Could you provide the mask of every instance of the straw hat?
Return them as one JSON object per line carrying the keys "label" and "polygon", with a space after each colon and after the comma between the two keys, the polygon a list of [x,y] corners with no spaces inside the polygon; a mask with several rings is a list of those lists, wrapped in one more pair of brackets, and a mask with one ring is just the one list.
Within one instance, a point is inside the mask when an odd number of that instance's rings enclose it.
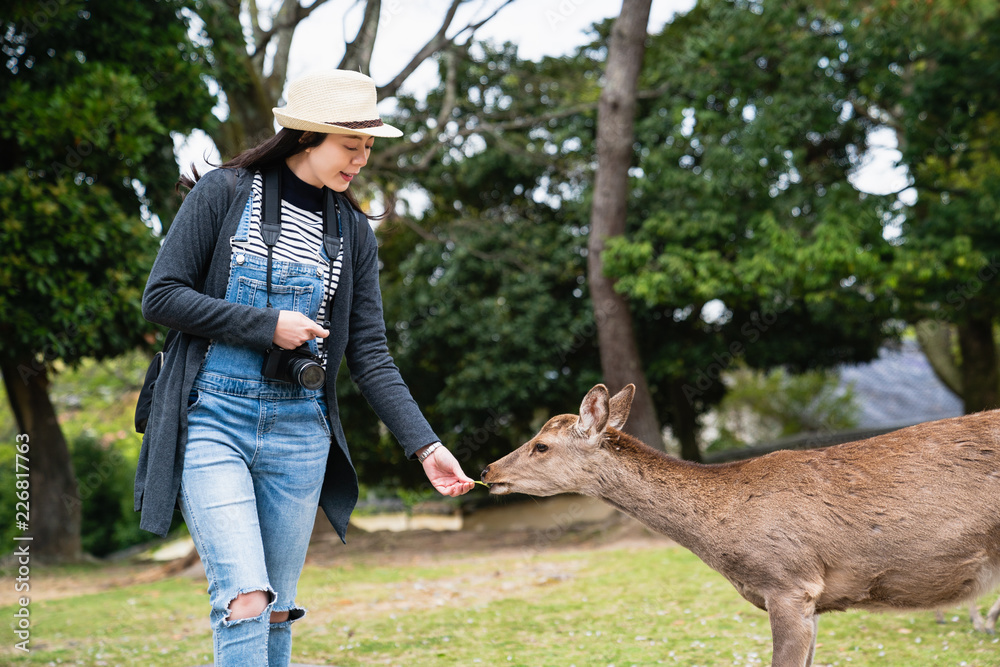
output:
{"label": "straw hat", "polygon": [[285,128],[335,134],[357,134],[381,137],[402,137],[402,131],[382,122],[377,111],[376,86],[371,78],[359,72],[344,70],[327,70],[302,77],[289,84],[286,106],[273,108],[273,113],[279,124]]}

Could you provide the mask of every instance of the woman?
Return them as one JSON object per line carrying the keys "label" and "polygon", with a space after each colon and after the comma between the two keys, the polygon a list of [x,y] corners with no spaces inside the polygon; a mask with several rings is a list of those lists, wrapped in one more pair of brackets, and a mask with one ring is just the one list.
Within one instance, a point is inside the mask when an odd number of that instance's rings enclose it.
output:
{"label": "woman", "polygon": [[[168,343],[136,474],[136,509],[142,511],[141,527],[163,536],[167,532],[175,505],[180,507],[208,576],[216,666],[288,665],[291,652],[291,623],[306,614],[295,602],[296,586],[304,561],[318,504],[343,539],[359,490],[339,418],[335,391],[337,370],[345,356],[353,380],[411,458],[418,458],[435,489],[452,497],[472,490],[474,484],[427,424],[389,355],[382,314],[376,240],[348,187],[366,163],[375,137],[398,137],[403,133],[378,119],[374,81],[356,72],[330,71],[302,78],[289,86],[287,106],[273,110],[282,129],[273,138],[243,153],[193,184],[164,240],[142,298],[144,317],[181,333]],[[261,223],[264,183],[280,183],[280,230],[276,240]],[[315,383],[294,375],[295,358],[310,367]],[[330,242],[333,219],[340,225],[336,242]]]}

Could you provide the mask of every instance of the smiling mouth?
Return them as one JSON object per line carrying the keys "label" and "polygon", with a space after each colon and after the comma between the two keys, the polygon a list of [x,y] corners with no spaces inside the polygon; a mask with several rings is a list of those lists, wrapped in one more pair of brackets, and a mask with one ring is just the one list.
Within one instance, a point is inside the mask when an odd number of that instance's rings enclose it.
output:
{"label": "smiling mouth", "polygon": [[354,174],[346,172],[340,172],[341,176],[346,180],[349,181],[353,179],[357,174]]}

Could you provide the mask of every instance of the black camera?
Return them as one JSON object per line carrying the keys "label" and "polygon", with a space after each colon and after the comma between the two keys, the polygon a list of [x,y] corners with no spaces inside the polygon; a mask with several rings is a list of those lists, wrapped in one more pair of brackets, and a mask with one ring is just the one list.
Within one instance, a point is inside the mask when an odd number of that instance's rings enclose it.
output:
{"label": "black camera", "polygon": [[265,351],[261,373],[265,377],[295,383],[306,389],[313,390],[321,388],[325,384],[326,374],[319,357],[312,354],[306,343],[295,349],[289,350],[277,347],[270,348]]}

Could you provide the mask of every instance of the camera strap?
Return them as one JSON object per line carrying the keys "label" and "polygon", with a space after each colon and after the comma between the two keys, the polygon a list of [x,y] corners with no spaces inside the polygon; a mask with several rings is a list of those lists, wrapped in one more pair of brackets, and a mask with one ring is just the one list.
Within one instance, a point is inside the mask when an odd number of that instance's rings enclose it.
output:
{"label": "camera strap", "polygon": [[264,185],[263,190],[262,213],[260,222],[261,236],[267,248],[267,255],[266,304],[268,308],[272,307],[270,302],[273,247],[277,244],[281,231],[281,167],[268,169],[263,175]]}
{"label": "camera strap", "polygon": [[[324,247],[329,260],[329,265],[327,273],[327,291],[329,298],[325,314],[325,319],[322,324],[324,328],[329,329],[331,324],[331,320],[336,292],[332,288],[333,266],[340,252],[343,233],[342,228],[339,199],[331,189],[323,188],[325,193],[323,210],[324,232]],[[335,215],[337,236],[332,235],[330,214],[331,204]]]}
{"label": "camera strap", "polygon": [[[273,247],[277,244],[281,231],[281,179],[282,165],[267,169],[263,173],[263,185],[260,227],[262,239],[267,247],[267,307],[271,307],[270,298],[271,289],[272,255]],[[341,219],[339,198],[331,189],[323,187],[323,243],[329,262],[326,291],[330,296],[326,310],[326,318],[322,324],[325,328],[329,329],[335,294],[332,290],[332,281],[333,265],[340,251],[343,233]],[[336,221],[336,236],[332,227]]]}

